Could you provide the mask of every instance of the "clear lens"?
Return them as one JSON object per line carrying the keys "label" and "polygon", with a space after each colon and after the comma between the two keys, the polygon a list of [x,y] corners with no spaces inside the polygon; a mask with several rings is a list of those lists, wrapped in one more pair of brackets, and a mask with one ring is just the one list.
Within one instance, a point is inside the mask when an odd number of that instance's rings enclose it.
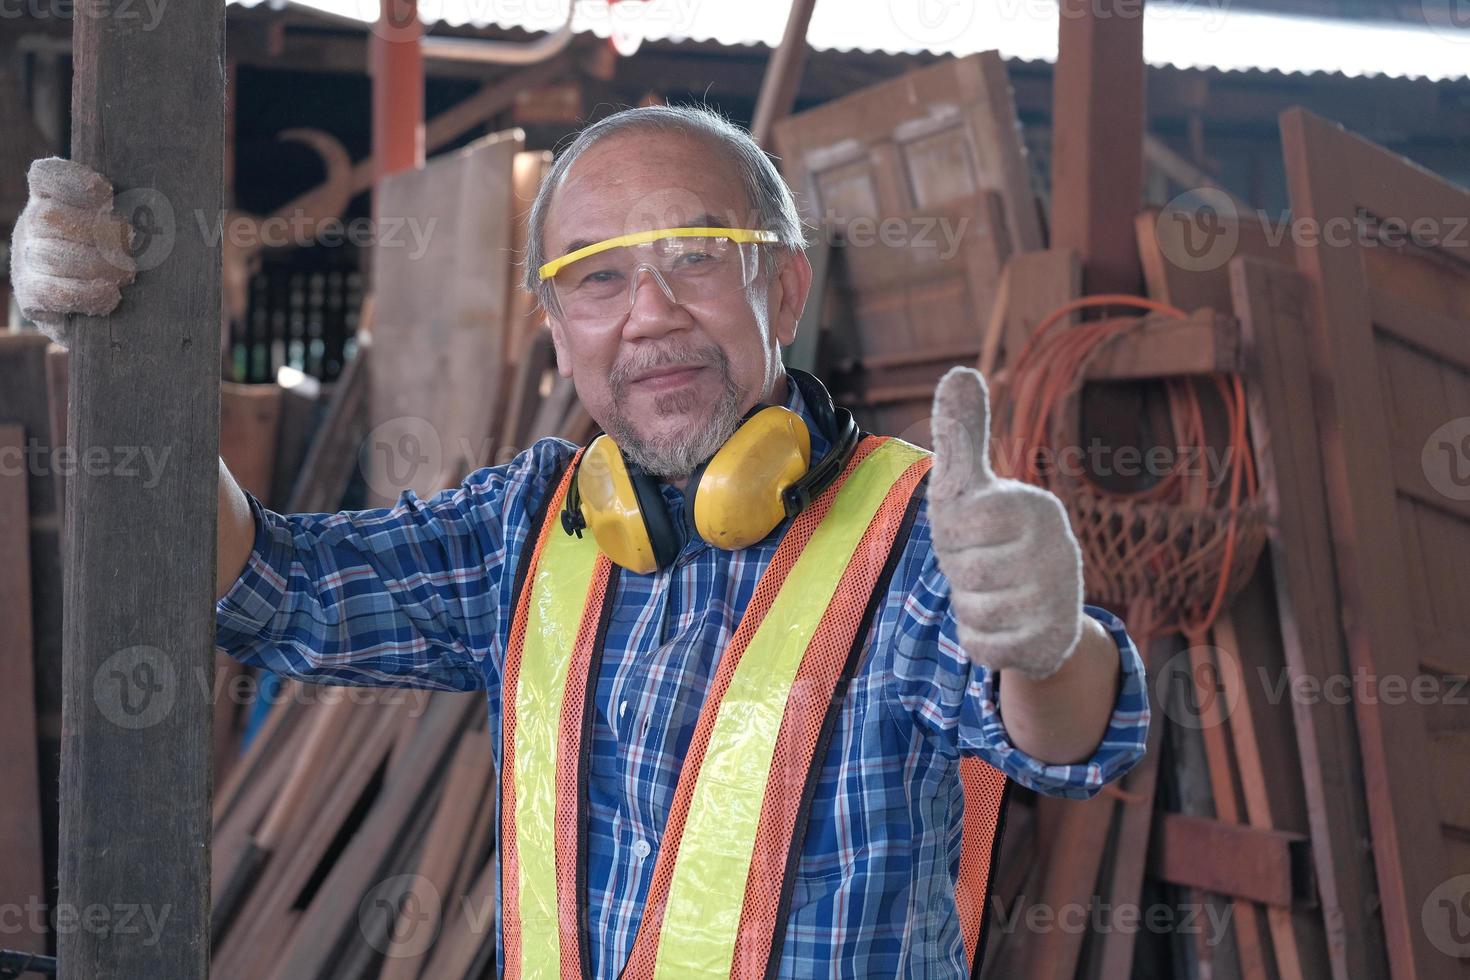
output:
{"label": "clear lens", "polygon": [[758,245],[719,237],[670,237],[639,245],[618,247],[594,254],[562,268],[551,280],[552,291],[561,316],[568,321],[588,322],[622,318],[631,309],[635,288],[642,285],[658,290],[659,283],[646,281],[656,276],[678,304],[697,303],[741,290],[753,283],[758,267]]}

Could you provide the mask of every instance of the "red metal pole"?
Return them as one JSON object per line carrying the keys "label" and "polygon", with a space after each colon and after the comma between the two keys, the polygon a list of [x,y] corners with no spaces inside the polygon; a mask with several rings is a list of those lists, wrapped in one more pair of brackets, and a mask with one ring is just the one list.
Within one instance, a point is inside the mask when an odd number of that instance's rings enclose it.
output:
{"label": "red metal pole", "polygon": [[424,75],[420,39],[424,31],[418,17],[416,0],[381,0],[380,17],[374,25],[370,49],[370,71],[372,76],[373,132],[372,143],[375,166],[375,182],[387,175],[420,166],[424,161]]}

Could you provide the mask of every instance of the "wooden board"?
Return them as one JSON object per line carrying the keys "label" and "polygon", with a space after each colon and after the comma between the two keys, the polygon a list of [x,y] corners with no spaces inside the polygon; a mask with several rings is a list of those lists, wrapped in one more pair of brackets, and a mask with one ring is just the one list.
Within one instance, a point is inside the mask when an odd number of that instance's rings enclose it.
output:
{"label": "wooden board", "polygon": [[[1470,244],[1454,217],[1470,214],[1470,193],[1302,109],[1285,112],[1281,121],[1292,213],[1324,234],[1297,242],[1297,265],[1311,284],[1315,305],[1306,330],[1322,443],[1327,500],[1349,661],[1370,678],[1370,696],[1355,698],[1375,861],[1390,968],[1394,977],[1470,977],[1470,961],[1446,954],[1442,937],[1463,924],[1443,920],[1457,910],[1426,906],[1438,886],[1470,868],[1451,866],[1444,834],[1463,835],[1433,803],[1435,784],[1449,775],[1432,764],[1439,755],[1423,709],[1412,701],[1389,701],[1382,684],[1392,678],[1405,685],[1446,667],[1462,672],[1466,663],[1437,664],[1435,653],[1462,651],[1467,609],[1463,593],[1464,558],[1422,546],[1435,536],[1470,540],[1470,512],[1456,479],[1468,456],[1452,431],[1470,415]],[[1397,243],[1360,223],[1362,213],[1411,227],[1429,222],[1431,240]],[[1396,461],[1418,453],[1424,477],[1436,490],[1429,500],[1411,492]],[[1387,261],[1420,269],[1420,278],[1374,278],[1368,271]],[[1416,309],[1438,327],[1426,342]],[[1419,600],[1413,596],[1415,583],[1427,591]],[[1372,254],[1379,251],[1396,253],[1388,261]]]}
{"label": "wooden board", "polygon": [[53,347],[39,334],[0,334],[0,423],[17,423],[25,433],[31,460],[25,467],[28,508],[29,565],[36,734],[43,824],[43,861],[48,902],[55,902],[59,784],[62,692],[62,598],[61,541],[63,473],[72,470],[68,457],[57,456],[58,438],[53,428],[58,392],[47,380],[54,377]]}
{"label": "wooden board", "polygon": [[1233,258],[1246,255],[1291,266],[1293,259],[1293,244],[1286,225],[1270,226],[1257,213],[1234,210],[1221,191],[1217,200],[1188,201],[1193,206],[1168,209],[1146,209],[1135,218],[1135,230],[1148,296],[1190,312],[1204,307],[1224,312],[1233,308],[1228,262]]}
{"label": "wooden board", "polygon": [[60,901],[78,909],[132,903],[170,912],[157,931],[84,929],[60,932],[58,948],[62,976],[207,977],[211,789],[209,684],[214,642],[220,352],[221,264],[196,215],[219,215],[223,204],[224,9],[199,3],[176,8],[154,25],[130,18],[78,18],[73,21],[72,158],[109,177],[124,195],[119,208],[157,233],[140,243],[142,271],[113,314],[78,325],[70,352],[69,444],[79,454],[115,458],[131,450],[169,451],[155,479],[83,467],[67,482],[65,539],[64,710],[61,786]]}
{"label": "wooden board", "polygon": [[[29,547],[29,510],[26,492],[27,472],[24,429],[16,425],[0,425],[0,670],[0,743],[5,747],[0,760],[0,864],[0,907],[20,910],[44,903],[42,827],[34,680]],[[46,953],[45,926],[36,929],[30,916],[19,916],[4,933],[4,946],[36,953]]]}
{"label": "wooden board", "polygon": [[989,191],[997,192],[1003,204],[1006,252],[1040,249],[1044,242],[1003,59],[993,50],[922,69],[782,120],[774,128],[774,140],[786,177],[811,221],[831,221],[844,231],[856,219],[882,218],[911,212],[934,215],[938,209]]}
{"label": "wooden board", "polygon": [[[508,291],[512,269],[513,166],[523,143],[520,131],[489,136],[428,162],[426,166],[387,177],[378,190],[378,222],[403,228],[398,247],[377,246],[374,251],[375,299],[370,407],[373,445],[368,447],[370,501],[385,504],[410,487],[422,497],[456,483],[490,452],[503,370]],[[422,244],[415,247],[414,227]]]}

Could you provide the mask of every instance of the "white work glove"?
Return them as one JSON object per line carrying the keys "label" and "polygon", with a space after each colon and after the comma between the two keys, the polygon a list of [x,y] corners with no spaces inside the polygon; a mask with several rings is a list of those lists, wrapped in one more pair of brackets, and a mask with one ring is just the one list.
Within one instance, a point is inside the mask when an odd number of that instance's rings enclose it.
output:
{"label": "white work glove", "polygon": [[68,315],[102,316],[112,311],[120,302],[121,288],[134,280],[137,266],[128,251],[133,233],[126,219],[112,212],[114,195],[110,181],[84,165],[54,156],[33,161],[27,173],[29,197],[12,233],[10,284],[22,313],[57,343],[65,345]]}
{"label": "white work glove", "polygon": [[995,475],[989,461],[989,397],[984,377],[974,369],[956,366],[941,379],[934,398],[932,424],[935,457],[928,490],[928,514],[938,563],[949,581],[959,641],[971,660],[988,668],[1012,670],[1036,679],[1052,675],[1072,653],[1081,635],[1083,586],[1081,554],[1061,501],[1047,490]]}

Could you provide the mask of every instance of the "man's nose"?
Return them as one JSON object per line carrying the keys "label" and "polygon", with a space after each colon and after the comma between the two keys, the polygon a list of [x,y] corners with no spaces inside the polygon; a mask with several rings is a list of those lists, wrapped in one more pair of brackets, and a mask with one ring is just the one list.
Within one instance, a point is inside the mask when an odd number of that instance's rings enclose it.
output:
{"label": "man's nose", "polygon": [[685,328],[691,321],[688,311],[676,301],[666,281],[657,271],[647,266],[641,266],[635,271],[630,287],[632,294],[629,315],[624,328],[625,337],[656,337],[673,330]]}

